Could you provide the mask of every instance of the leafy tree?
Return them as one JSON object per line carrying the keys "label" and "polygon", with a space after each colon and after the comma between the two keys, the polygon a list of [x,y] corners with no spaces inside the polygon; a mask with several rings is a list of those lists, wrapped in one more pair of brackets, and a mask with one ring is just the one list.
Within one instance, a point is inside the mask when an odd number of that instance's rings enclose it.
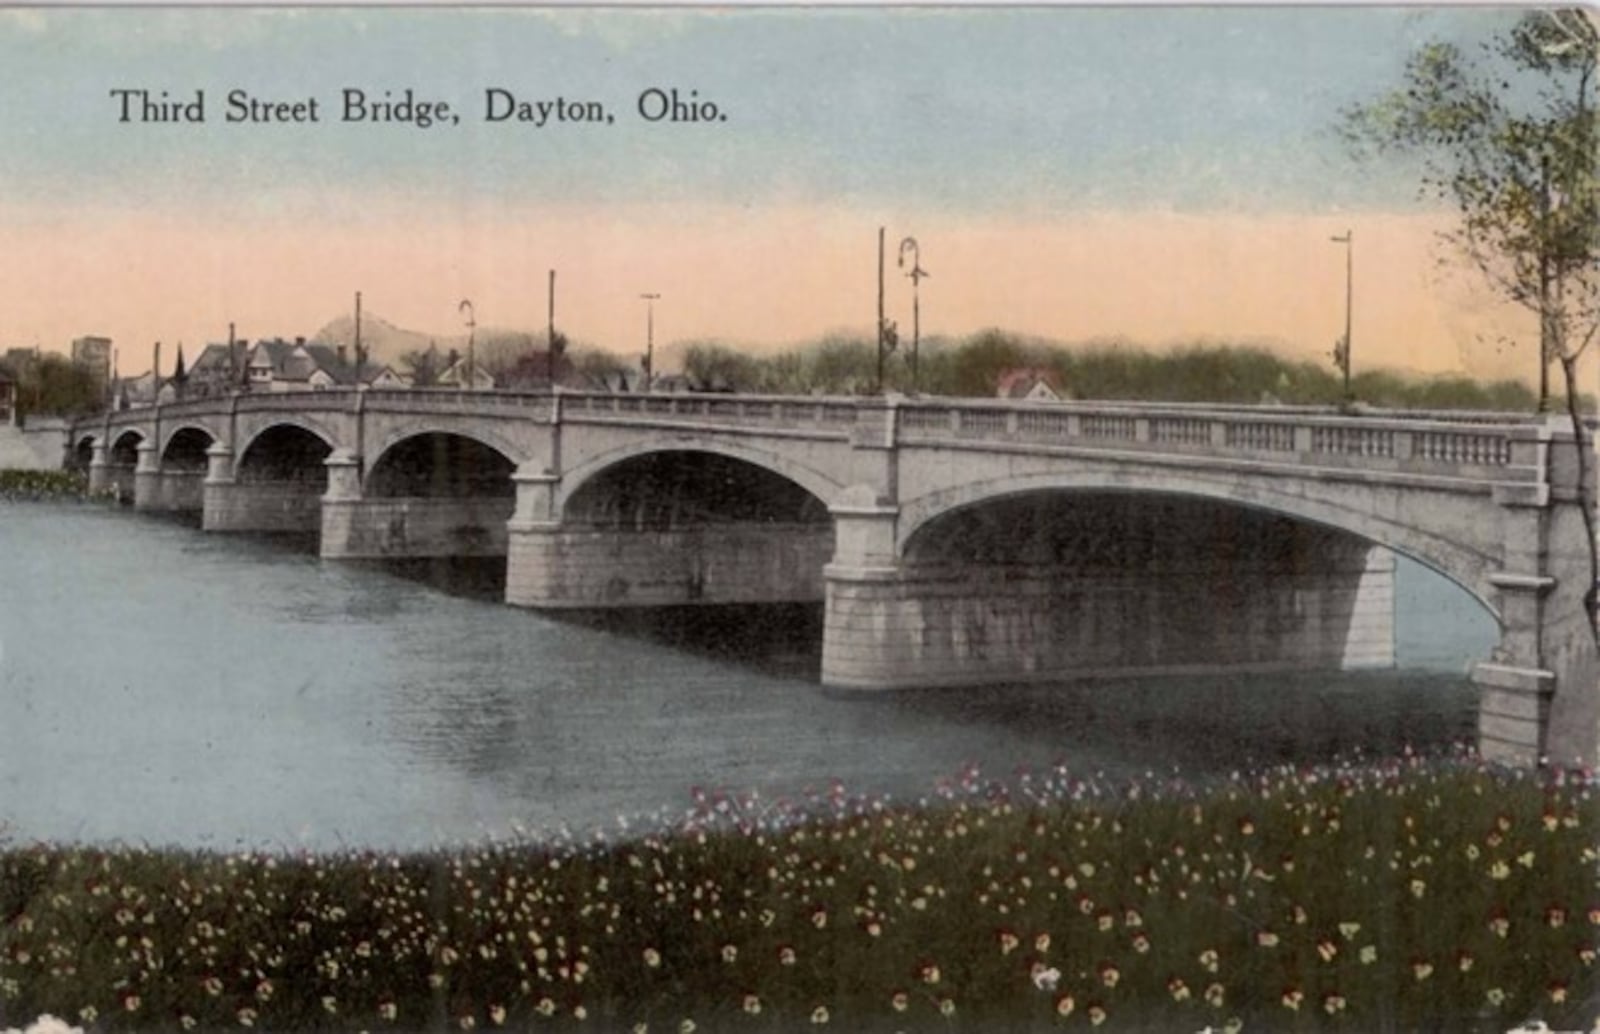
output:
{"label": "leafy tree", "polygon": [[48,354],[23,365],[15,373],[18,384],[18,409],[24,415],[80,415],[101,411],[105,404],[105,387],[89,366],[73,362],[62,356]]}
{"label": "leafy tree", "polygon": [[1597,182],[1596,69],[1600,48],[1593,16],[1579,9],[1533,10],[1520,15],[1510,29],[1472,54],[1453,44],[1433,41],[1410,56],[1401,88],[1345,113],[1344,128],[1354,145],[1421,155],[1424,191],[1455,206],[1459,223],[1447,236],[1503,296],[1535,312],[1540,326],[1540,408],[1549,405],[1549,366],[1559,361],[1571,387],[1572,367],[1600,324],[1600,186]]}

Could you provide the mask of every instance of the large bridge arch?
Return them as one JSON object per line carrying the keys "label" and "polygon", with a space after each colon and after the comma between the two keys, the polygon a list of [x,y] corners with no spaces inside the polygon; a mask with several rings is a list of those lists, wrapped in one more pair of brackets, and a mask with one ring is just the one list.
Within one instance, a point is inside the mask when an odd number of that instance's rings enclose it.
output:
{"label": "large bridge arch", "polygon": [[302,431],[320,440],[330,454],[341,445],[337,437],[326,425],[319,421],[299,415],[276,415],[271,419],[249,429],[234,446],[234,460],[236,470],[240,468],[266,435],[289,429]]}
{"label": "large bridge arch", "polygon": [[809,465],[771,450],[731,440],[687,437],[636,442],[591,456],[563,471],[553,507],[558,518],[565,514],[567,503],[581,492],[588,484],[608,471],[632,460],[658,454],[699,453],[742,462],[785,480],[799,487],[826,506],[832,504],[845,488],[844,484]]}
{"label": "large bridge arch", "polygon": [[187,443],[204,438],[206,448],[225,438],[221,432],[203,422],[194,420],[185,420],[161,427],[160,439],[158,443],[160,454],[164,463],[172,451],[175,441],[180,442],[180,447],[185,447]]}
{"label": "large bridge arch", "polygon": [[202,424],[194,423],[185,423],[168,429],[164,428],[160,448],[161,465],[165,468],[171,463],[182,469],[204,470],[206,466],[206,451],[219,440],[219,436],[211,429]]}
{"label": "large bridge arch", "polygon": [[[823,600],[825,568],[834,551],[834,526],[828,507],[840,486],[808,465],[759,447],[689,436],[648,439],[597,452],[564,472],[550,508],[555,520],[513,522],[506,599],[511,603],[549,608],[644,607],[748,604],[815,605]],[[517,479],[533,493],[541,488],[538,476],[522,472]]]}
{"label": "large bridge arch", "polygon": [[[1373,496],[1329,490],[1325,499],[1309,491],[1289,491],[1264,478],[1242,483],[1239,479],[1168,470],[1122,469],[1111,471],[1091,470],[1048,472],[983,480],[929,493],[902,503],[896,538],[897,555],[904,558],[919,532],[946,515],[1010,497],[1045,492],[1115,492],[1196,498],[1282,516],[1343,532],[1413,559],[1461,587],[1501,623],[1492,577],[1500,562],[1488,545],[1499,540],[1498,527],[1482,527],[1494,509],[1486,494],[1476,507],[1464,506],[1462,527],[1477,530],[1477,542],[1436,532],[1407,519],[1400,510],[1418,505],[1415,500],[1397,501],[1391,507],[1362,506],[1373,502]],[[1431,524],[1438,527],[1440,515],[1435,511]],[[1316,488],[1301,482],[1296,489]]]}
{"label": "large bridge arch", "polygon": [[368,447],[363,457],[364,477],[370,477],[384,460],[391,457],[394,450],[406,443],[425,436],[446,436],[473,442],[500,455],[515,468],[527,461],[523,451],[508,437],[483,428],[464,426],[455,423],[431,422],[391,429],[372,446]]}

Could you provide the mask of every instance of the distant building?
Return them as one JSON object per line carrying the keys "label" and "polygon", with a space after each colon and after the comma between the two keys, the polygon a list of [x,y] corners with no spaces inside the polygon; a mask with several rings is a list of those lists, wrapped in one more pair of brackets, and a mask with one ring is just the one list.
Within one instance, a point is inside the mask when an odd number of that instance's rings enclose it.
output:
{"label": "distant building", "polygon": [[496,381],[493,375],[479,362],[472,367],[470,379],[468,384],[467,360],[463,357],[458,357],[439,374],[434,383],[437,387],[460,388],[478,391],[490,391],[496,387]]}
{"label": "distant building", "polygon": [[95,375],[97,387],[103,392],[113,379],[112,360],[112,339],[96,336],[86,336],[75,339],[71,342],[70,357],[72,362],[86,367]]}
{"label": "distant building", "polygon": [[16,426],[18,422],[17,407],[17,384],[4,371],[0,371],[0,426]]}
{"label": "distant building", "polygon": [[1002,371],[996,381],[996,396],[1003,399],[1034,401],[1059,401],[1069,395],[1062,388],[1059,378],[1053,370],[1042,368],[1015,368]]}

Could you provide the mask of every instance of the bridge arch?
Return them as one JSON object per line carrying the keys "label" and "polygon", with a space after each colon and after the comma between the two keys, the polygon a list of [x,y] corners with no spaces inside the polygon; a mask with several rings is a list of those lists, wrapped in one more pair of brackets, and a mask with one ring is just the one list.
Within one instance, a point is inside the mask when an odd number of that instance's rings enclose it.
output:
{"label": "bridge arch", "polygon": [[163,467],[171,466],[182,469],[205,470],[207,463],[206,451],[219,439],[210,429],[198,424],[183,424],[165,433],[161,451],[161,463]]}
{"label": "bridge arch", "polygon": [[918,536],[942,517],[1008,498],[1046,492],[1119,493],[1196,498],[1280,516],[1346,533],[1411,558],[1456,584],[1482,605],[1498,624],[1503,624],[1489,577],[1497,567],[1495,558],[1474,544],[1412,526],[1375,510],[1281,490],[1261,481],[1242,488],[1235,480],[1172,470],[1140,471],[1121,469],[1114,472],[1092,471],[1052,472],[977,481],[954,488],[932,492],[902,504],[897,539],[897,552],[904,561],[915,548]]}
{"label": "bridge arch", "polygon": [[365,481],[365,494],[374,498],[420,497],[515,496],[515,485],[511,478],[518,464],[504,446],[490,443],[477,434],[440,430],[416,430],[394,437],[378,453],[368,469]]}
{"label": "bridge arch", "polygon": [[87,470],[93,461],[94,450],[98,440],[97,436],[93,434],[83,434],[76,440],[70,455],[70,463],[73,469],[80,470]]}
{"label": "bridge arch", "polygon": [[110,460],[113,465],[133,466],[137,461],[137,447],[144,442],[146,436],[142,431],[132,428],[127,428],[116,434],[112,441],[110,452]]}
{"label": "bridge arch", "polygon": [[393,431],[380,440],[376,447],[368,450],[369,459],[365,460],[365,474],[369,477],[387,460],[392,460],[394,451],[410,442],[425,436],[448,437],[472,442],[503,457],[514,469],[524,461],[521,451],[503,436],[476,428],[465,429],[438,424],[424,424]]}
{"label": "bridge arch", "polygon": [[325,461],[335,447],[332,438],[310,421],[292,419],[276,421],[256,431],[238,452],[234,464],[235,476],[240,480],[271,481],[288,481],[320,486],[327,484]]}
{"label": "bridge arch", "polygon": [[558,514],[565,515],[567,504],[588,485],[607,471],[629,461],[657,454],[688,453],[705,454],[742,462],[792,483],[825,505],[831,504],[844,489],[845,485],[806,464],[764,449],[733,442],[686,437],[681,439],[637,443],[600,453],[564,471],[555,509]]}
{"label": "bridge arch", "polygon": [[235,465],[239,465],[264,436],[288,428],[297,429],[318,438],[330,453],[339,446],[336,436],[324,425],[318,421],[298,415],[278,415],[271,421],[253,429],[235,448]]}

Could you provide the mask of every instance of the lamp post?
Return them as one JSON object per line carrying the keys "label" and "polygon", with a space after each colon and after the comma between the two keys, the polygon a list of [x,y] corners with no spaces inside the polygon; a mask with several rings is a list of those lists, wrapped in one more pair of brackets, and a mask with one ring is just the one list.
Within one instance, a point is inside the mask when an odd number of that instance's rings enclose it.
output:
{"label": "lamp post", "polygon": [[1347,404],[1353,401],[1353,394],[1351,386],[1351,337],[1353,302],[1353,230],[1347,230],[1345,234],[1331,237],[1332,242],[1345,244],[1347,253],[1347,271],[1345,329],[1342,341],[1337,353],[1342,368],[1343,378],[1344,399]]}
{"label": "lamp post", "polygon": [[556,349],[557,345],[554,322],[556,271],[552,268],[549,272],[548,289],[547,355],[547,384],[551,392],[554,393],[556,382]]}
{"label": "lamp post", "polygon": [[458,378],[458,388],[462,390],[470,390],[473,386],[474,379],[475,317],[474,309],[470,300],[463,299],[459,304],[458,311],[466,314],[465,324],[469,331],[467,350],[466,375],[466,383],[464,386]]}
{"label": "lamp post", "polygon": [[898,266],[904,269],[908,250],[911,255],[911,270],[906,274],[913,282],[913,338],[911,356],[912,393],[916,395],[919,385],[918,371],[920,336],[920,319],[919,286],[921,279],[931,275],[920,267],[920,249],[916,239],[908,236],[901,240],[899,247]]}
{"label": "lamp post", "polygon": [[639,297],[647,302],[647,349],[644,359],[645,392],[650,393],[653,389],[653,303],[662,296],[658,293],[642,293]]}

